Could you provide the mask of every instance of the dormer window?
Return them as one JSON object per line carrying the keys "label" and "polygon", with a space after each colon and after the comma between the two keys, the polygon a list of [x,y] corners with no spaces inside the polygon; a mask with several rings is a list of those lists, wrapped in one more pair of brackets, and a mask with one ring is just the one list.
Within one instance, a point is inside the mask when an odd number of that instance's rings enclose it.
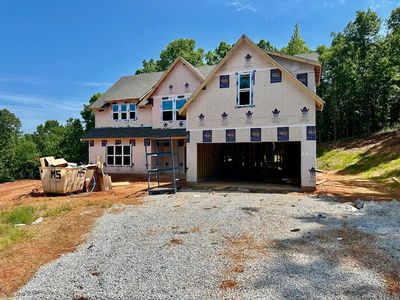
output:
{"label": "dormer window", "polygon": [[130,120],[136,120],[137,115],[136,114],[136,104],[132,103],[124,103],[122,104],[113,104],[112,107],[112,119],[115,121],[121,120],[125,121]]}
{"label": "dormer window", "polygon": [[121,104],[120,108],[121,110],[121,114],[120,116],[121,120],[127,120],[127,104]]}
{"label": "dormer window", "polygon": [[113,120],[118,120],[119,118],[119,105],[115,104],[113,104],[112,107]]}
{"label": "dormer window", "polygon": [[134,120],[136,119],[136,104],[129,104],[129,119]]}

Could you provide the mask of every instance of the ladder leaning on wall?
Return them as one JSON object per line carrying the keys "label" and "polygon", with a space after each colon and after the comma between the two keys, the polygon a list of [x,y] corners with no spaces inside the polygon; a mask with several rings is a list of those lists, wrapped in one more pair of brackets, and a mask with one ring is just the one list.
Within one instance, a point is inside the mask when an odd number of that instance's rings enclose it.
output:
{"label": "ladder leaning on wall", "polygon": [[[147,144],[145,141],[145,152],[146,166],[148,181],[148,191],[149,195],[159,194],[166,193],[170,194],[172,193],[176,193],[179,187],[177,184],[176,171],[179,167],[179,154],[178,147],[174,148],[172,137],[168,139],[149,138]],[[166,173],[171,174],[172,182],[164,184],[161,187],[160,180],[160,175]],[[160,159],[163,157],[169,158],[171,162],[171,166],[161,166]],[[160,144],[163,143],[165,148],[165,142],[169,142],[168,145],[168,151],[160,151]],[[151,188],[151,181],[154,174],[157,182],[157,186]],[[149,149],[150,146],[150,152],[148,151]]]}

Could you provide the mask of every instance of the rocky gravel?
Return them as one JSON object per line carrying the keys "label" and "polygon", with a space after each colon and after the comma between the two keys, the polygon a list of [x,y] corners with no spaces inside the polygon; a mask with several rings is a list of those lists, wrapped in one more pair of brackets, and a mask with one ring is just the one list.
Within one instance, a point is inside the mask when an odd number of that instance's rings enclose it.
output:
{"label": "rocky gravel", "polygon": [[333,198],[298,195],[211,192],[190,190],[171,195],[147,196],[144,204],[140,206],[121,206],[119,212],[110,212],[101,217],[86,241],[76,251],[40,268],[32,280],[16,293],[15,299],[261,299],[398,299],[396,284],[400,271],[400,207],[397,201],[378,203],[365,202],[363,208],[358,209],[349,204],[339,203]]}

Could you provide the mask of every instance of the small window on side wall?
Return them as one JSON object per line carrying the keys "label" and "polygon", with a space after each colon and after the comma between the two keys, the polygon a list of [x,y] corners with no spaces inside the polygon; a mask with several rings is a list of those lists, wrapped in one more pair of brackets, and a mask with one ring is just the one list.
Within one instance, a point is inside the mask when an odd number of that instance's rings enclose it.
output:
{"label": "small window on side wall", "polygon": [[307,126],[306,131],[307,129],[307,140],[316,140],[316,126]]}
{"label": "small window on side wall", "polygon": [[282,74],[281,70],[277,69],[271,69],[270,76],[271,74],[270,78],[270,82],[272,83],[275,83],[282,82]]}
{"label": "small window on side wall", "polygon": [[306,73],[300,73],[296,75],[297,79],[301,82],[306,86],[308,86],[308,74]]}
{"label": "small window on side wall", "polygon": [[229,75],[220,75],[220,88],[229,88]]}
{"label": "small window on side wall", "polygon": [[89,145],[90,147],[94,147],[94,140],[90,140],[89,143]]}

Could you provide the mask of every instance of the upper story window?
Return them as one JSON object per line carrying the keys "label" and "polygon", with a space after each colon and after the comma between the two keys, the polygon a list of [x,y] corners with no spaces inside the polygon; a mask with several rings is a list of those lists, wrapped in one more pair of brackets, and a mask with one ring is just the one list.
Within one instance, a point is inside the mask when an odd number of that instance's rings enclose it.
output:
{"label": "upper story window", "polygon": [[175,112],[176,120],[186,120],[186,117],[179,115],[178,111],[183,107],[186,102],[186,99],[176,99],[175,104],[176,111]]}
{"label": "upper story window", "polygon": [[180,108],[182,108],[185,103],[186,103],[187,99],[183,98],[179,98],[177,99],[164,99],[163,98],[161,107],[162,111],[162,121],[167,121],[186,120],[186,118],[182,116],[180,116],[178,112]]}
{"label": "upper story window", "polygon": [[126,120],[127,118],[127,104],[121,104],[120,107],[120,119],[122,120]]}
{"label": "upper story window", "polygon": [[136,119],[136,104],[129,104],[129,119]]}
{"label": "upper story window", "polygon": [[282,74],[281,70],[277,69],[271,69],[270,74],[270,81],[271,83],[275,83],[282,82]]}
{"label": "upper story window", "polygon": [[229,75],[220,75],[220,88],[229,88]]}
{"label": "upper story window", "polygon": [[112,119],[115,120],[135,120],[136,118],[136,104],[131,103],[127,104],[126,103],[122,104],[113,104],[112,107]]}
{"label": "upper story window", "polygon": [[301,82],[306,86],[308,86],[308,74],[306,73],[300,73],[296,75],[297,79]]}
{"label": "upper story window", "polygon": [[251,84],[252,86],[251,79],[251,75],[248,71],[248,73],[244,73],[237,75],[239,76],[237,104],[237,106],[247,106],[252,105],[251,96]]}
{"label": "upper story window", "polygon": [[119,118],[119,105],[115,104],[113,106],[112,104],[113,120],[118,120]]}

